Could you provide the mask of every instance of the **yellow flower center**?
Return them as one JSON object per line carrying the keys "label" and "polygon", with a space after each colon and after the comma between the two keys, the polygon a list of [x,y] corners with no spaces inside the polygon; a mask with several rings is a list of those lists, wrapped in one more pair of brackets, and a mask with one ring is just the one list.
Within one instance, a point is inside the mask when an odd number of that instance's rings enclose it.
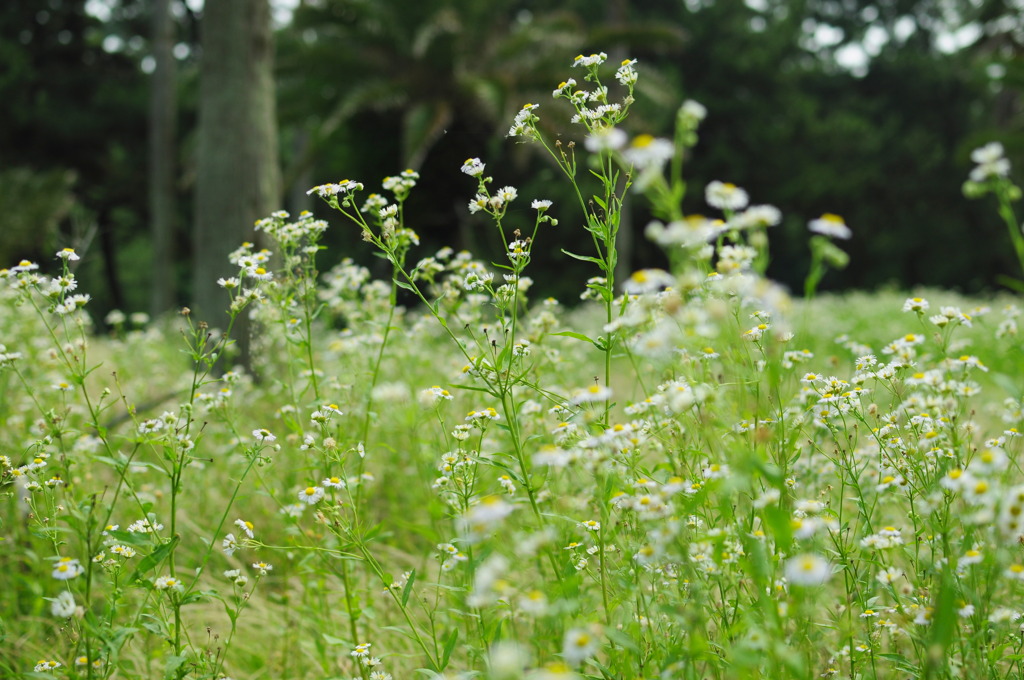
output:
{"label": "yellow flower center", "polygon": [[652,135],[648,134],[640,134],[633,140],[632,145],[635,148],[645,148],[651,145],[655,139]]}

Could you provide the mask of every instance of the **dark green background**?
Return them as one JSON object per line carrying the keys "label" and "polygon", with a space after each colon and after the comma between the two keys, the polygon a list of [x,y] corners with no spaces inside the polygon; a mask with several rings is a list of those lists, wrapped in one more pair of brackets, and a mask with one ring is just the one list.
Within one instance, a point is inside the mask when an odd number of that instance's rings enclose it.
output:
{"label": "dark green background", "polygon": [[[613,59],[638,58],[641,78],[630,132],[669,133],[674,111],[685,97],[701,101],[710,112],[685,171],[690,183],[687,211],[711,213],[702,203],[703,185],[715,178],[744,186],[755,203],[774,203],[786,216],[773,233],[771,275],[798,291],[807,267],[806,222],[826,211],[842,214],[853,230],[850,268],[826,277],[825,288],[938,285],[975,292],[999,287],[999,276],[1020,276],[991,201],[968,202],[960,193],[974,147],[999,138],[1016,166],[1024,154],[1021,132],[1021,19],[1002,2],[959,3],[960,18],[986,27],[975,41],[950,55],[935,48],[946,28],[936,23],[940,5],[932,0],[771,0],[756,12],[739,0],[536,2],[505,0],[384,1],[323,0],[298,6],[290,23],[277,28],[278,111],[285,190],[278,203],[294,212],[308,206],[303,190],[314,184],[351,177],[376,190],[382,177],[414,164],[424,176],[406,212],[425,244],[413,259],[444,245],[469,248],[482,257],[497,257],[500,245],[485,223],[470,217],[464,207],[475,185],[457,170],[465,157],[483,157],[497,183],[519,186],[523,227],[531,225],[530,198],[552,198],[561,225],[542,236],[533,270],[537,293],[572,300],[591,271],[558,253],[580,241],[580,217],[555,169],[534,147],[517,145],[503,136],[520,105],[537,101],[548,133],[578,140],[579,131],[550,96],[577,52],[607,51]],[[150,2],[110,0],[111,16],[104,22],[86,13],[84,0],[6,0],[0,10],[0,253],[7,266],[23,257],[49,261],[55,249],[72,242],[86,251],[79,273],[98,317],[114,306],[130,311],[147,310],[151,254],[147,202],[146,149]],[[177,303],[187,305],[201,14],[176,4],[179,51],[178,227],[175,247]],[[917,27],[908,40],[889,42],[859,76],[836,64],[835,49],[860,40],[870,25],[892,28],[901,16]],[[328,267],[346,255],[373,262],[352,227],[337,222],[321,262]],[[842,29],[843,41],[826,49],[813,49],[807,42],[812,20]],[[658,265],[662,256],[639,236],[632,259],[633,267]],[[649,217],[640,198],[632,202],[633,224],[641,231]]]}

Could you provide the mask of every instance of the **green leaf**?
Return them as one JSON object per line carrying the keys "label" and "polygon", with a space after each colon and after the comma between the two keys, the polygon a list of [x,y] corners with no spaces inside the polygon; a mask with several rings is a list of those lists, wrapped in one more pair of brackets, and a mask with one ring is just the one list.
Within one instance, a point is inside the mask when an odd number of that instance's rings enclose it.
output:
{"label": "green leaf", "polygon": [[[508,465],[498,460],[491,458],[478,457],[473,460],[482,465],[486,465],[500,470],[508,474],[511,479],[519,484],[523,484],[518,472]],[[495,455],[504,455],[513,458],[514,454],[510,453],[496,452]]]}
{"label": "green leaf", "polygon": [[762,510],[764,521],[776,539],[776,544],[781,550],[788,551],[792,542],[793,530],[790,516],[788,512],[778,506],[773,504],[766,507]]}
{"label": "green leaf", "polygon": [[594,263],[600,266],[603,266],[603,261],[597,258],[590,256],[586,256],[573,253],[564,249],[560,249],[562,253],[568,256],[578,260],[583,261]]}
{"label": "green leaf", "polygon": [[141,560],[128,582],[133,583],[140,579],[140,577],[156,568],[163,560],[167,558],[174,549],[179,541],[181,537],[176,535],[172,539],[156,548],[152,553]]}
{"label": "green leaf", "polygon": [[127,460],[120,460],[105,456],[94,456],[93,459],[107,464],[119,471],[123,471],[127,466]]}
{"label": "green leaf", "polygon": [[322,636],[326,644],[334,646],[348,646],[351,644],[346,641],[324,633]]}
{"label": "green leaf", "polygon": [[165,680],[169,680],[179,676],[178,669],[187,661],[185,656],[172,655],[166,658],[166,662],[165,666],[164,675]]}
{"label": "green leaf", "polygon": [[210,590],[203,591],[198,591],[190,593],[182,599],[181,604],[182,606],[198,602],[214,599],[222,601],[224,600],[216,591]]}
{"label": "green leaf", "polygon": [[444,642],[444,646],[442,658],[440,662],[440,670],[443,670],[447,666],[452,653],[458,638],[458,628],[452,628]]}
{"label": "green leaf", "polygon": [[158,636],[166,638],[170,634],[165,622],[161,619],[149,614],[143,614],[140,618],[140,624],[142,628],[151,632]]}
{"label": "green leaf", "polygon": [[121,647],[126,643],[129,638],[140,630],[134,627],[121,627],[114,630],[107,638],[103,640],[103,646],[106,650],[109,656],[116,656]]}
{"label": "green leaf", "polygon": [[563,331],[555,333],[550,333],[549,335],[557,336],[561,336],[573,338],[593,344],[597,347],[597,342],[591,338],[583,334],[571,331]]}
{"label": "green leaf", "polygon": [[401,281],[396,278],[393,282],[399,287],[408,290],[414,293],[418,292],[417,288],[411,284],[403,281]]}
{"label": "green leaf", "polygon": [[379,523],[370,528],[363,534],[362,538],[363,542],[370,542],[379,535],[383,529],[383,525]]}
{"label": "green leaf", "polygon": [[416,579],[416,571],[415,569],[411,571],[407,581],[403,589],[401,597],[401,603],[403,608],[406,607],[408,601],[412,591],[413,585]]}
{"label": "green leaf", "polygon": [[769,559],[763,542],[748,534],[742,541],[746,553],[749,573],[753,577],[755,585],[762,587],[766,586],[771,574],[771,568]]}
{"label": "green leaf", "polygon": [[[953,639],[957,626],[956,602],[957,596],[955,583],[951,567],[947,563],[943,568],[939,590],[935,602],[932,620],[931,631],[932,644],[944,653],[949,647]],[[942,667],[946,667],[944,661]]]}
{"label": "green leaf", "polygon": [[155,463],[151,463],[147,461],[132,461],[131,465],[133,469],[142,468],[147,468],[153,470],[157,472],[161,472],[167,475],[167,468],[160,466]]}
{"label": "green leaf", "polygon": [[495,366],[501,367],[505,366],[507,363],[512,350],[512,345],[508,344],[505,344],[495,362]]}
{"label": "green leaf", "polygon": [[114,531],[107,531],[106,536],[110,539],[118,543],[135,547],[149,547],[152,543],[152,539],[149,534],[129,532],[127,531],[118,530]]}
{"label": "green leaf", "polygon": [[225,612],[229,619],[233,624],[237,622],[238,614],[239,614],[238,610],[229,605],[229,603],[225,601],[221,601]]}
{"label": "green leaf", "polygon": [[875,657],[894,663],[898,669],[905,672],[916,673],[920,670],[918,667],[910,662],[904,655],[895,653],[877,653]]}
{"label": "green leaf", "polygon": [[614,673],[610,669],[594,659],[590,659],[589,664],[599,669],[601,673],[600,679],[599,677],[587,674],[582,677],[586,678],[595,678],[595,680],[601,680],[602,677],[605,680],[612,680],[618,676]]}
{"label": "green leaf", "polygon": [[473,391],[484,392],[489,394],[492,392],[487,388],[477,386],[460,384],[454,384],[449,386],[454,389],[461,389]]}
{"label": "green leaf", "polygon": [[610,628],[605,631],[608,638],[618,645],[631,652],[638,653],[640,651],[635,641],[631,637],[619,630]]}
{"label": "green leaf", "polygon": [[[468,592],[468,588],[460,586],[456,586],[440,583],[427,582],[423,584],[430,588],[452,592],[461,593]],[[464,612],[449,608],[447,611],[451,613],[457,614],[462,617],[475,618],[479,618],[479,615],[469,612]]]}
{"label": "green leaf", "polygon": [[997,282],[1005,286],[1018,292],[1024,292],[1024,282],[1012,277],[1000,274],[996,276]]}
{"label": "green leaf", "polygon": [[415,643],[417,638],[404,628],[397,626],[384,626],[380,628],[383,630],[393,632],[402,636]]}

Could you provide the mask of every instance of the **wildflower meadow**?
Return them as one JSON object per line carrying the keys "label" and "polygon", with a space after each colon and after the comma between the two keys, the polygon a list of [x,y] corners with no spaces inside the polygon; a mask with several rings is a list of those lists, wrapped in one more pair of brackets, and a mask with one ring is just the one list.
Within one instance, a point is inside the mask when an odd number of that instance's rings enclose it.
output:
{"label": "wildflower meadow", "polygon": [[[227,314],[222,329],[188,311],[158,321],[112,313],[101,332],[74,274],[79,254],[63,249],[51,261],[8,264],[0,294],[0,674],[5,678],[169,679],[614,678],[1024,678],[1024,475],[1021,465],[1024,390],[1018,295],[969,300],[942,290],[818,296],[819,282],[848,259],[842,245],[858,229],[835,214],[809,220],[808,277],[800,298],[766,278],[771,233],[783,213],[724,180],[690,187],[683,173],[709,110],[687,100],[666,138],[624,131],[640,69],[634,59],[613,65],[597,54],[577,57],[552,95],[575,109],[576,140],[544,136],[545,105],[523,105],[507,133],[509,141],[542,146],[578,199],[572,206],[520,193],[480,157],[452,169],[479,227],[499,232],[504,252],[423,252],[406,204],[420,177],[410,169],[382,181],[344,179],[311,189],[387,262],[384,278],[320,245],[327,221],[278,211],[257,223],[258,240],[227,254],[238,275],[220,280]],[[1024,270],[1024,238],[1012,207],[1020,195],[998,142],[975,151],[964,194],[994,202]],[[577,232],[571,257],[593,268],[574,300],[534,299],[532,283],[560,274],[531,268],[531,255],[555,229]],[[662,249],[668,266],[622,273],[617,244],[626,199],[646,202],[655,218],[642,232]],[[702,195],[707,215],[683,214],[683,199]],[[240,325],[250,334],[248,358],[237,351]]]}

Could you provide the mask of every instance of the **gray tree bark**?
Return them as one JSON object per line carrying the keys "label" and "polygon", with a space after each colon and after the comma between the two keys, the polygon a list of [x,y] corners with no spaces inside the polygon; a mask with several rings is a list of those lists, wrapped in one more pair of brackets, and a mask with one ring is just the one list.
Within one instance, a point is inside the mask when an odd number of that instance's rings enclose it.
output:
{"label": "gray tree bark", "polygon": [[[226,257],[244,241],[253,241],[253,222],[279,208],[281,199],[281,181],[278,150],[270,8],[267,0],[207,0],[203,11],[200,37],[202,52],[198,136],[192,299],[193,320],[204,320],[213,327],[226,328],[228,296],[216,283],[217,279],[238,273]],[[246,359],[247,331],[244,325],[236,336]]]}
{"label": "gray tree bark", "polygon": [[174,25],[170,12],[170,0],[153,0],[151,5],[152,17],[152,40],[155,68],[151,78],[149,109],[149,157],[148,162],[149,186],[150,226],[152,241],[152,259],[150,298],[150,312],[154,317],[169,310],[175,303],[175,280],[174,271],[175,251],[173,235],[176,227],[176,195],[175,184],[177,152],[176,140],[177,132],[176,62],[173,54],[174,40]]}

